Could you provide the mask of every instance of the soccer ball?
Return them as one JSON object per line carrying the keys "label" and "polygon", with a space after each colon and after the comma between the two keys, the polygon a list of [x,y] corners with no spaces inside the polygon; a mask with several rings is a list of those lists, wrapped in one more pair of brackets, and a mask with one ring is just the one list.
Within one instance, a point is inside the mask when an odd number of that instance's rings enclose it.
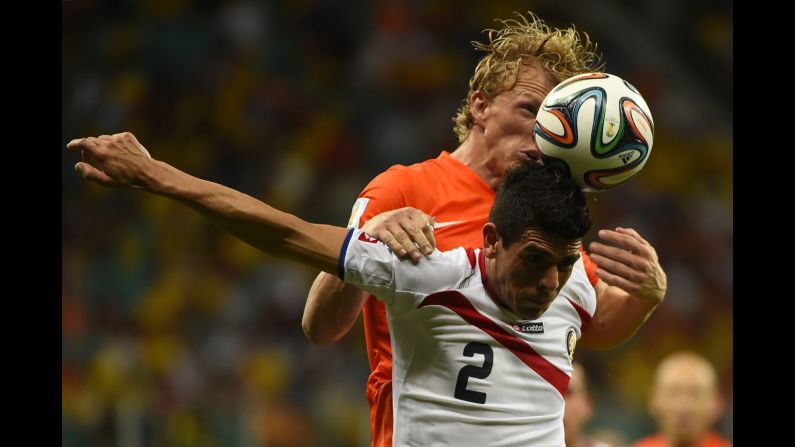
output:
{"label": "soccer ball", "polygon": [[617,76],[605,73],[588,73],[574,76],[558,84],[545,98],[536,119],[534,138],[541,152],[544,163],[566,172],[588,192],[602,191],[616,187],[626,182],[638,174],[648,160],[652,147],[654,132],[654,123],[648,106],[640,94],[631,84]]}

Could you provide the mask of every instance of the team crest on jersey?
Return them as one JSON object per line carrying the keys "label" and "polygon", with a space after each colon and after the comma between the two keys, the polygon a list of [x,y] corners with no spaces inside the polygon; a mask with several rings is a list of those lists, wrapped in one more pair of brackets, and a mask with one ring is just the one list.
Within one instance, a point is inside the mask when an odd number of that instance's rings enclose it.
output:
{"label": "team crest on jersey", "polygon": [[512,326],[515,331],[525,333],[540,334],[544,334],[544,329],[543,322],[536,322],[528,320],[521,320],[515,322]]}
{"label": "team crest on jersey", "polygon": [[573,357],[576,345],[577,340],[576,335],[574,328],[568,328],[566,335],[566,342],[568,357],[571,363],[573,361]]}

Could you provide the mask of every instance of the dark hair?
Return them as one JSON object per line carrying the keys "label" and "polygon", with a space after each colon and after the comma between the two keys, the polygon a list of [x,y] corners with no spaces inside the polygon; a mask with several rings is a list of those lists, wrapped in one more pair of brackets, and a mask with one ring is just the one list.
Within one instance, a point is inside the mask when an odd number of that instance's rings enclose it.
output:
{"label": "dark hair", "polygon": [[494,223],[505,247],[520,238],[528,228],[536,228],[566,239],[580,239],[587,233],[591,225],[584,195],[580,187],[568,176],[553,168],[528,160],[510,171],[498,191],[488,220]]}

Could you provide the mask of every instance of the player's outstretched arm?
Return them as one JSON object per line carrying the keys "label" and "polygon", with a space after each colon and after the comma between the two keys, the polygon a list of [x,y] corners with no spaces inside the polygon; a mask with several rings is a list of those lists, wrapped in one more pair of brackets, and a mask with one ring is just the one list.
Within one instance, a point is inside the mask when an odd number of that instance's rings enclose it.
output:
{"label": "player's outstretched arm", "polygon": [[252,197],[219,184],[193,177],[163,162],[155,160],[130,132],[113,135],[76,139],[67,144],[68,149],[82,151],[82,161],[76,164],[75,169],[83,178],[108,186],[140,189],[173,199],[189,206],[232,235],[269,254],[293,260],[334,274],[338,271],[338,258],[347,230],[340,227],[307,223],[293,215],[279,211]]}

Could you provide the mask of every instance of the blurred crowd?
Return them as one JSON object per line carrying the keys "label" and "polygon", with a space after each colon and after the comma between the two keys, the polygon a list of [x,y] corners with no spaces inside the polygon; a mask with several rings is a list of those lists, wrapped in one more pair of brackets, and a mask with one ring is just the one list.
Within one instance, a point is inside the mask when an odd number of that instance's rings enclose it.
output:
{"label": "blurred crowd", "polygon": [[[732,437],[732,212],[731,13],[728,2],[595,1],[584,6],[571,0],[482,2],[385,0],[372,2],[300,0],[286,2],[153,0],[109,2],[89,0],[62,2],[62,131],[64,144],[74,137],[132,131],[154,156],[196,176],[228,185],[311,221],[345,225],[356,196],[371,178],[391,165],[416,163],[457,147],[451,121],[479,56],[469,44],[514,11],[533,10],[553,26],[575,25],[596,40],[605,55],[606,70],[632,82],[649,102],[656,125],[654,147],[644,171],[626,186],[590,198],[594,227],[634,227],[657,248],[670,287],[665,301],[630,343],[602,354],[579,349],[576,358],[586,367],[595,407],[587,430],[624,445],[655,430],[646,408],[654,367],[665,355],[684,348],[699,352],[715,365],[726,410],[716,429],[726,437]],[[364,392],[368,368],[360,325],[334,346],[314,347],[299,327],[304,301],[316,271],[266,256],[205,223],[196,213],[166,200],[134,192],[109,190],[85,183],[71,170],[78,157],[62,151],[62,434],[64,446],[369,446],[369,414]]]}

